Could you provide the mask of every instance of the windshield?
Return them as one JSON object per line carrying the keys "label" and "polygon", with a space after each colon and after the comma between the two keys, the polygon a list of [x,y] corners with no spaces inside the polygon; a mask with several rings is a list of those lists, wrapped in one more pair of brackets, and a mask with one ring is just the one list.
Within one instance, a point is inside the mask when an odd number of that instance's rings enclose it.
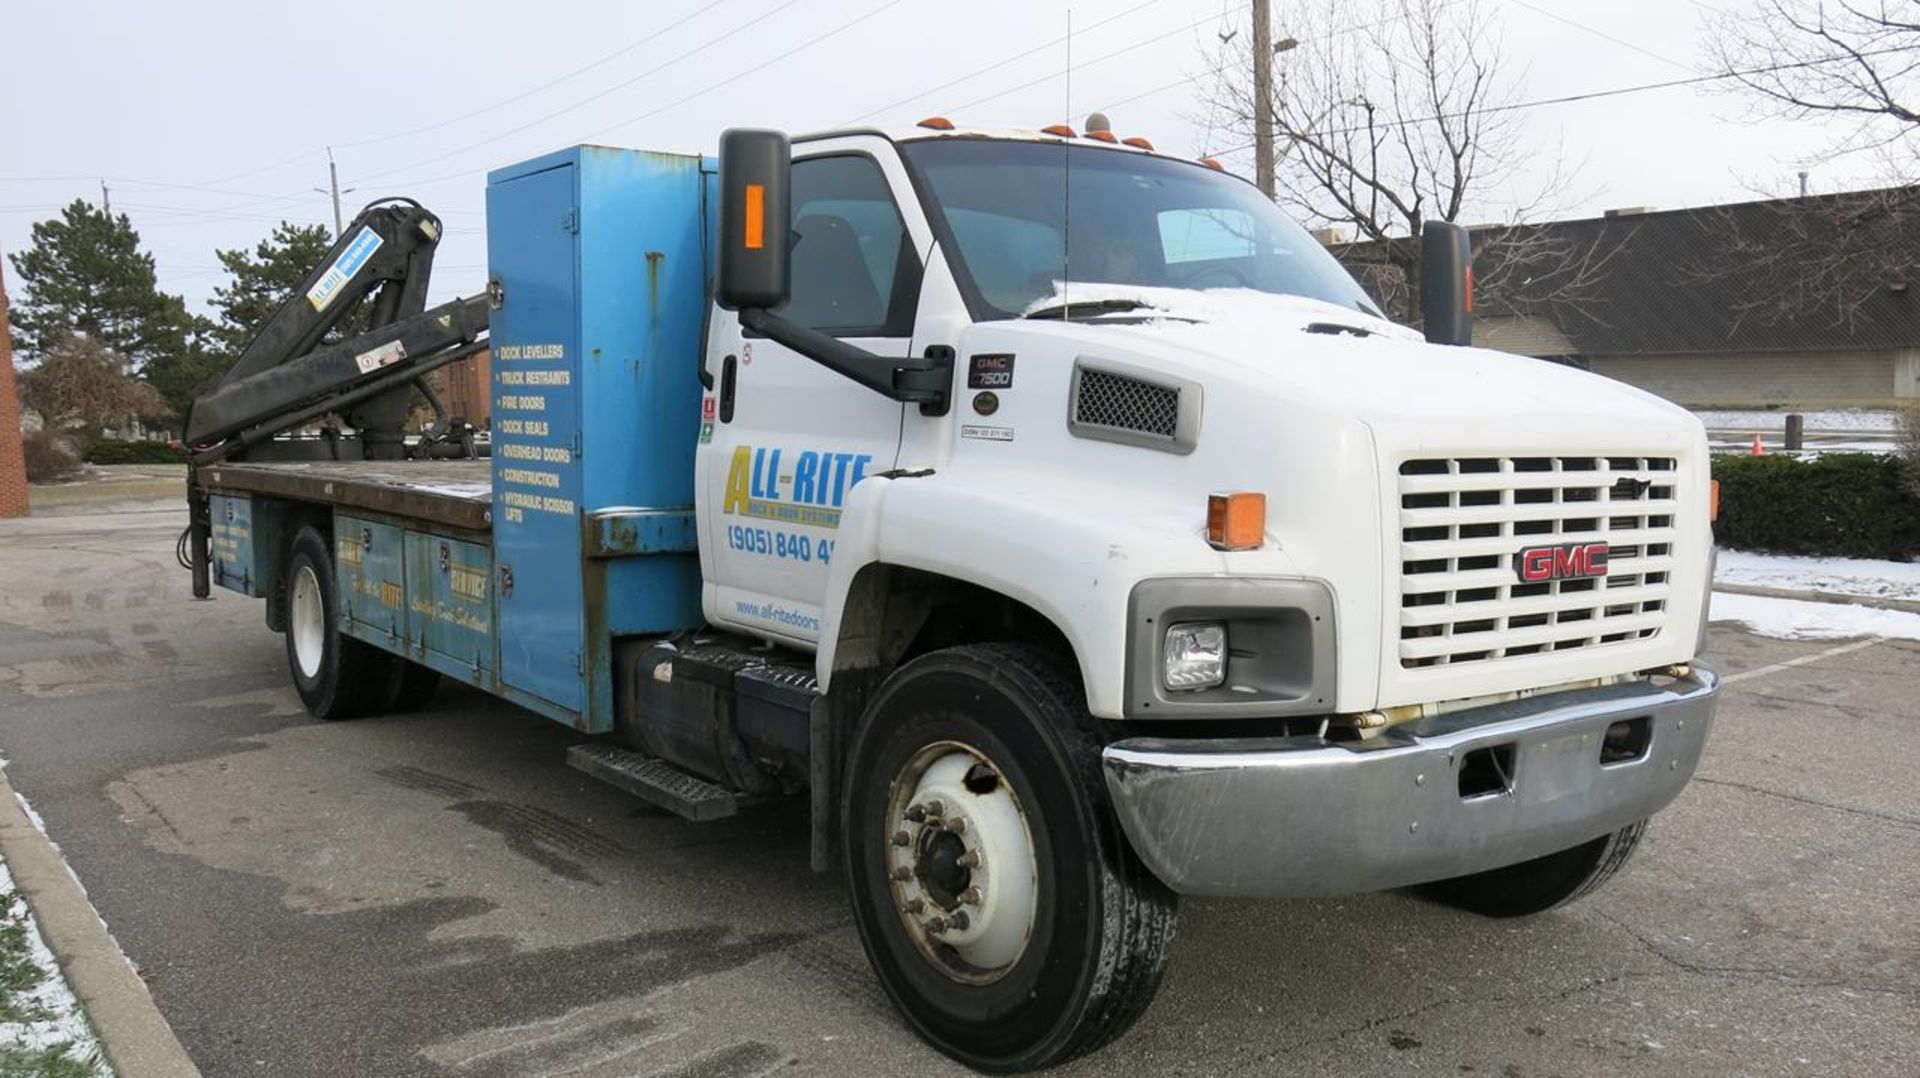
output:
{"label": "windshield", "polygon": [[1058,280],[1188,289],[1239,288],[1314,298],[1384,318],[1360,286],[1319,243],[1249,184],[1212,169],[1143,154],[1051,143],[947,138],[908,142],[900,147],[920,177],[957,250],[948,251],[977,318],[1013,317],[1055,293]]}

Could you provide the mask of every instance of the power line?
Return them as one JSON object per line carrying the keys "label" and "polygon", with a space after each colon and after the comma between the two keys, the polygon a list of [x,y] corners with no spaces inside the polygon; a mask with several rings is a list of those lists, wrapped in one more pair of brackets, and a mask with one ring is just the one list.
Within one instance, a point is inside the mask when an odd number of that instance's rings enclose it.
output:
{"label": "power line", "polygon": [[[947,113],[958,113],[993,100],[1060,78],[1067,74],[1105,61],[1179,34],[1190,31],[1204,23],[1215,21],[1219,15],[1209,15],[1192,22],[1123,47],[1071,66],[1064,71],[1056,71],[991,95],[943,111]],[[1235,11],[1244,10],[1249,5],[1241,4]]]}
{"label": "power line", "polygon": [[605,65],[646,44],[650,43],[719,6],[728,0],[712,0],[683,17],[587,64],[513,96],[444,120],[403,131],[366,139],[333,143],[335,149],[346,149],[377,144],[424,133],[477,117],[523,100]]}
{"label": "power line", "polygon": [[[359,176],[361,183],[406,172],[445,160],[494,143],[550,121],[643,80],[695,56],[735,35],[739,27],[729,26],[726,30],[696,46],[617,84],[525,123],[455,149],[397,167]],[[783,0],[754,20],[761,23],[794,5],[800,0]],[[465,176],[481,170],[467,169],[455,175]]]}
{"label": "power line", "polygon": [[1518,6],[1627,48],[1682,70],[1693,70],[1688,65],[1645,47],[1628,39],[1622,38],[1564,15],[1548,10],[1526,0],[1511,0]]}
{"label": "power line", "polygon": [[835,36],[856,25],[898,6],[904,0],[888,0],[874,8],[748,69],[722,79],[660,107],[600,129],[590,135],[599,135],[660,114],[732,83],[754,71],[776,63]]}
{"label": "power line", "polygon": [[[1588,101],[1632,94],[1722,81],[1750,76],[1811,67],[1854,59],[1848,56],[1825,58],[1655,82],[1645,83],[1568,95],[1425,116],[1394,119],[1374,125],[1358,125],[1311,133],[1315,136],[1348,134],[1374,128],[1397,128],[1416,124],[1502,113],[1531,108]],[[1908,50],[1899,47],[1860,52],[1859,59]],[[1218,156],[1242,152],[1253,147],[1251,142],[1237,147],[1213,151],[1207,156]]]}
{"label": "power line", "polygon": [[[1067,38],[1063,36],[1054,38],[1041,44],[960,77],[919,92],[863,114],[840,122],[836,127],[846,127],[932,94],[978,77],[1061,44]],[[1158,0],[1147,0],[1141,3],[1082,29],[1079,33],[1083,35],[1153,5]]]}
{"label": "power line", "polygon": [[[841,33],[900,4],[905,0],[887,0],[887,2],[780,53],[656,108],[588,133],[589,138],[662,114],[714,91],[736,83],[743,77],[794,55]],[[413,186],[423,186],[473,175],[478,170],[469,168],[413,182]],[[773,14],[790,6],[798,0],[787,0],[768,13]]]}

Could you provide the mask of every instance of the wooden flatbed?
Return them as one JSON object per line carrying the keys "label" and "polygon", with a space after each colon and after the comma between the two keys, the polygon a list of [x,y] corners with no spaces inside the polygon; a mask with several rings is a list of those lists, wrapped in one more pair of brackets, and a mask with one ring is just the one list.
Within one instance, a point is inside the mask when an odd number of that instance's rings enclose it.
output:
{"label": "wooden flatbed", "polygon": [[200,481],[208,491],[253,494],[374,511],[473,532],[490,532],[492,503],[491,461],[483,460],[360,461],[219,463],[199,469]]}

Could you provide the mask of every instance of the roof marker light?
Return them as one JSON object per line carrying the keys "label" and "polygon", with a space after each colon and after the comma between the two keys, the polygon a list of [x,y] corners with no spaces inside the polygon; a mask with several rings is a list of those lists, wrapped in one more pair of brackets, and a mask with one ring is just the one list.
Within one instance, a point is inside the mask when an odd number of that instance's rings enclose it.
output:
{"label": "roof marker light", "polygon": [[1064,124],[1054,124],[1041,129],[1041,133],[1063,138],[1070,138],[1077,137],[1077,133],[1071,126]]}
{"label": "roof marker light", "polygon": [[1154,151],[1154,146],[1147,138],[1135,136],[1123,139],[1122,144],[1132,147],[1148,151]]}
{"label": "roof marker light", "polygon": [[1199,159],[1199,163],[1211,169],[1218,170],[1223,170],[1223,165],[1216,158],[1210,157],[1203,157]]}
{"label": "roof marker light", "polygon": [[1091,130],[1085,133],[1085,137],[1116,145],[1119,141],[1113,132],[1106,130]]}
{"label": "roof marker light", "polygon": [[928,129],[944,131],[953,130],[955,126],[951,120],[942,116],[932,116],[919,121],[917,126]]}

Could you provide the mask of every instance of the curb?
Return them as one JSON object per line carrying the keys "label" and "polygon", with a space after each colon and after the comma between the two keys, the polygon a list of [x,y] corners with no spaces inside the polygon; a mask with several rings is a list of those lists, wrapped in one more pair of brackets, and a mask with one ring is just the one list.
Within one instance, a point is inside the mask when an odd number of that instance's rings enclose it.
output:
{"label": "curb", "polygon": [[107,1060],[119,1078],[199,1078],[200,1074],[153,1001],[145,985],[115,941],[50,839],[26,816],[5,774],[0,770],[0,856],[4,856],[18,888],[31,907],[41,933],[98,1038]]}
{"label": "curb", "polygon": [[1856,595],[1838,592],[1782,588],[1715,581],[1712,591],[1731,594],[1770,598],[1820,602],[1842,605],[1856,605],[1868,608],[1920,614],[1920,600],[1908,600]]}

